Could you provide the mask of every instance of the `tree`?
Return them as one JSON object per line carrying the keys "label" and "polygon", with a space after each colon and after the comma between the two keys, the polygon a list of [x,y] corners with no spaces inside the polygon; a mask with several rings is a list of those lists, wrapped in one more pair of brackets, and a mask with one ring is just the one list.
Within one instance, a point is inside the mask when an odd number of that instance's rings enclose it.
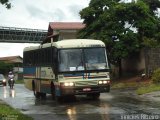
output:
{"label": "tree", "polygon": [[[91,0],[88,7],[84,8],[80,12],[81,19],[84,19],[83,23],[87,26],[79,32],[78,37],[81,38],[86,38],[99,39],[106,43],[106,48],[109,54],[109,58],[112,63],[120,66],[121,60],[122,58],[126,58],[137,53],[145,44],[143,44],[146,38],[151,40],[155,39],[160,38],[160,19],[159,19],[157,14],[157,10],[160,6],[160,1],[158,0],[141,0],[133,1],[129,3],[126,3],[119,0]],[[115,43],[115,38],[119,39],[119,41]]]}
{"label": "tree", "polygon": [[7,63],[0,61],[0,71],[2,74],[6,74],[7,73],[11,70],[13,69],[13,64]]}
{"label": "tree", "polygon": [[9,9],[11,8],[11,3],[9,3],[9,0],[0,0],[0,2],[3,6],[4,4],[8,10]]}

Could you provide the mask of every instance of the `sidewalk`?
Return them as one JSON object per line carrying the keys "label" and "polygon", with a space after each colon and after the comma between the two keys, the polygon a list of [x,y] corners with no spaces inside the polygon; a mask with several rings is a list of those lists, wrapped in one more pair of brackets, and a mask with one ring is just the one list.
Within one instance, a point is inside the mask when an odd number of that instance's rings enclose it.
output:
{"label": "sidewalk", "polygon": [[139,96],[148,100],[153,101],[160,102],[160,91],[156,91],[156,92],[147,93],[145,94]]}
{"label": "sidewalk", "polygon": [[5,102],[4,101],[0,99],[0,104],[5,104]]}
{"label": "sidewalk", "polygon": [[[122,83],[126,85],[124,86],[131,87],[131,86],[136,87],[134,88],[144,85],[142,86],[146,86],[152,81],[148,78],[144,78],[143,80],[140,76],[136,76],[134,77],[123,79],[125,78],[123,78],[117,81],[117,83]],[[160,91],[154,91],[156,92],[152,92],[141,95],[138,95],[139,97],[144,98],[147,100],[151,101],[160,102]]]}

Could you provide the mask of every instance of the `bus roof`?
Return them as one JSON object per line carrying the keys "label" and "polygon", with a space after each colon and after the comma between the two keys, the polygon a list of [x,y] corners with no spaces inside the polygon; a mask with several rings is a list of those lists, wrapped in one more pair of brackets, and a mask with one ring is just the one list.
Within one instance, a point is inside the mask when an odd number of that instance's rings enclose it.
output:
{"label": "bus roof", "polygon": [[57,48],[74,48],[89,47],[105,47],[105,45],[102,41],[98,40],[90,39],[68,39],[60,41],[50,43],[42,44],[44,45],[36,46],[27,47],[23,50],[26,51],[35,50],[41,48],[45,48],[49,47],[54,46]]}
{"label": "bus roof", "polygon": [[105,46],[103,42],[99,40],[87,39],[67,39],[69,40],[64,40],[56,42],[55,45],[57,48],[71,48],[86,47],[96,47],[97,46],[102,47],[103,46],[104,47]]}

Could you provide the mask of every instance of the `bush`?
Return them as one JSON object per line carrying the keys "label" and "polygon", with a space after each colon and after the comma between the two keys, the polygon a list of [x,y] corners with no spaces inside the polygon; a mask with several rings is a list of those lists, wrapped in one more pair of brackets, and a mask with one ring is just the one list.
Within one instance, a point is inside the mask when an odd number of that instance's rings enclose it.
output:
{"label": "bush", "polygon": [[151,80],[154,82],[152,83],[160,83],[160,68],[157,69],[153,72]]}
{"label": "bush", "polygon": [[143,86],[137,89],[136,92],[138,95],[142,95],[143,94],[152,92],[156,91],[160,91],[160,85],[154,84],[150,84],[146,86]]}
{"label": "bush", "polygon": [[0,61],[0,73],[5,74],[12,70],[14,65],[10,63],[6,63],[2,61]]}

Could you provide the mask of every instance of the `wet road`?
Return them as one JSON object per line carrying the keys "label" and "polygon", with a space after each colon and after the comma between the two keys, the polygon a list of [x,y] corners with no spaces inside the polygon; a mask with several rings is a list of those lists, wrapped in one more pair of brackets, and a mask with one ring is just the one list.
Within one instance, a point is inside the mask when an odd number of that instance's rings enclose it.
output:
{"label": "wet road", "polygon": [[46,100],[39,99],[35,99],[32,92],[26,89],[23,85],[17,84],[16,84],[14,90],[10,90],[8,86],[6,87],[0,87],[0,98],[13,107],[28,115],[33,117],[36,120],[139,120],[151,120],[151,117],[155,119],[156,120],[160,120],[160,102],[156,101],[152,101],[148,100],[143,97],[138,96],[134,94],[133,90],[113,90],[112,89],[110,93],[102,93],[99,100],[93,100],[84,96],[76,96],[76,99],[72,100],[66,99],[61,102],[57,102],[53,100],[52,100],[51,96],[47,96]]}

